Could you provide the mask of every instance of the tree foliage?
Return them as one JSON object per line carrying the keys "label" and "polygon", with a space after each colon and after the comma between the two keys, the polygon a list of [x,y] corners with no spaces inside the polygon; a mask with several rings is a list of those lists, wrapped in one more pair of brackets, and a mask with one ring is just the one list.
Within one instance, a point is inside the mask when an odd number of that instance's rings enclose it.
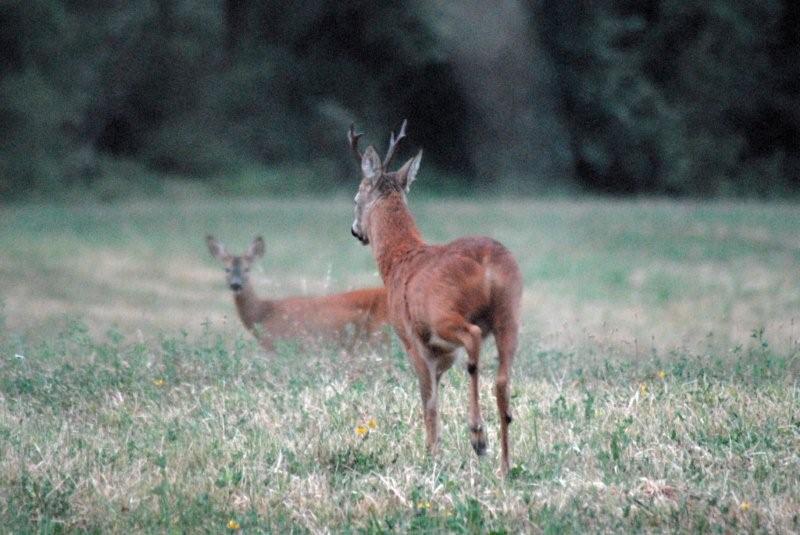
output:
{"label": "tree foliage", "polygon": [[[111,178],[136,181],[143,176],[173,174],[201,179],[250,173],[261,168],[303,169],[329,186],[350,178],[352,165],[343,146],[343,133],[353,119],[382,144],[388,128],[409,117],[412,144],[425,147],[427,164],[470,185],[524,191],[574,187],[619,194],[728,195],[779,195],[800,190],[799,7],[789,0],[743,1],[603,0],[599,2],[532,1],[509,4],[510,9],[481,11],[481,2],[465,2],[459,10],[426,3],[313,0],[291,8],[274,0],[118,0],[111,2],[64,0],[5,0],[0,11],[0,196],[92,185]],[[309,183],[289,172],[285,180],[305,188]]]}

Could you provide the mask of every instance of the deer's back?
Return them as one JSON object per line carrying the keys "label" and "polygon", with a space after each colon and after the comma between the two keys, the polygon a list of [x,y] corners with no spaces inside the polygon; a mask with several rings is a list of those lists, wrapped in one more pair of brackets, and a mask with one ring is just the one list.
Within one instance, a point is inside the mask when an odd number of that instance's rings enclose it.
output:
{"label": "deer's back", "polygon": [[518,309],[522,286],[519,268],[511,253],[500,243],[488,237],[465,237],[443,245],[426,245],[409,255],[396,271],[388,285],[391,320],[396,326],[403,325],[417,331],[423,331],[447,316],[457,315],[479,324],[485,329],[490,328],[491,320],[503,308]]}
{"label": "deer's back", "polygon": [[339,333],[349,325],[359,328],[377,329],[386,321],[386,291],[382,288],[370,288],[337,294],[314,297],[293,297],[274,302],[269,316],[264,318],[262,324],[271,330],[283,329],[301,334],[330,335]]}

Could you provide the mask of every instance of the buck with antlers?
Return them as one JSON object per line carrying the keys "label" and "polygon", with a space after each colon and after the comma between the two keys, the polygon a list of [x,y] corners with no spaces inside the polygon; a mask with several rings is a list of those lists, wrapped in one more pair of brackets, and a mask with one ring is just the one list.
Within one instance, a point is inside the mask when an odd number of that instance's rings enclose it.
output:
{"label": "buck with antlers", "polygon": [[352,125],[348,135],[351,148],[361,167],[362,180],[355,198],[355,219],[350,232],[365,245],[370,245],[388,294],[388,315],[408,354],[418,377],[421,391],[428,450],[435,453],[439,438],[438,415],[438,389],[441,375],[453,365],[456,350],[463,347],[467,354],[467,370],[470,377],[468,418],[471,444],[477,455],[484,455],[486,448],[486,438],[479,402],[479,358],[483,338],[493,333],[498,351],[499,364],[495,384],[495,393],[500,422],[501,472],[504,476],[509,470],[509,446],[508,427],[512,420],[509,404],[509,379],[518,337],[522,280],[519,268],[511,253],[501,243],[486,237],[462,238],[444,245],[430,245],[424,242],[407,205],[406,194],[420,167],[421,151],[396,171],[390,172],[388,168],[399,142],[405,135],[405,120],[396,138],[392,132],[388,151],[383,162],[372,145],[362,155],[358,148],[359,135]]}
{"label": "buck with antlers", "polygon": [[207,236],[207,245],[212,255],[224,264],[229,288],[233,291],[235,304],[240,318],[245,327],[255,335],[265,349],[273,349],[276,340],[331,341],[349,349],[363,343],[376,347],[388,341],[382,330],[387,322],[386,292],[384,288],[372,288],[318,297],[294,297],[272,300],[258,298],[249,279],[250,268],[255,260],[263,256],[265,249],[263,238],[257,236],[243,256],[229,255],[224,245],[212,236]]}

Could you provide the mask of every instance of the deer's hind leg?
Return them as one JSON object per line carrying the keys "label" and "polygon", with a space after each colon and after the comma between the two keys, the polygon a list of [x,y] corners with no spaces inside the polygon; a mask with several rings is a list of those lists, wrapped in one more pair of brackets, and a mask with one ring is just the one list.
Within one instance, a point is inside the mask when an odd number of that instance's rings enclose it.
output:
{"label": "deer's hind leg", "polygon": [[499,416],[500,426],[501,458],[501,465],[500,470],[502,475],[507,475],[509,468],[509,425],[512,421],[509,399],[509,382],[512,362],[517,348],[518,331],[517,322],[508,322],[501,328],[495,329],[494,333],[498,354],[499,361],[495,387],[495,393]]}
{"label": "deer's hind leg", "polygon": [[436,330],[439,337],[446,341],[457,344],[464,347],[467,353],[467,370],[470,382],[469,393],[468,423],[469,427],[471,444],[476,454],[480,456],[485,454],[487,447],[486,435],[480,409],[479,396],[479,364],[482,339],[482,331],[477,325],[471,324],[465,320],[461,322],[453,322]]}

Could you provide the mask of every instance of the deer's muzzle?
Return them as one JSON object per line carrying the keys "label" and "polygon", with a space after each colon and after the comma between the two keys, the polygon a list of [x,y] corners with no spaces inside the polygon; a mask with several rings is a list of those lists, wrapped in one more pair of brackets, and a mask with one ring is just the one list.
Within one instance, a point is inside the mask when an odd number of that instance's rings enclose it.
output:
{"label": "deer's muzzle", "polygon": [[357,239],[364,245],[368,245],[369,241],[366,236],[362,235],[361,233],[356,230],[356,228],[355,223],[351,228],[351,234]]}

